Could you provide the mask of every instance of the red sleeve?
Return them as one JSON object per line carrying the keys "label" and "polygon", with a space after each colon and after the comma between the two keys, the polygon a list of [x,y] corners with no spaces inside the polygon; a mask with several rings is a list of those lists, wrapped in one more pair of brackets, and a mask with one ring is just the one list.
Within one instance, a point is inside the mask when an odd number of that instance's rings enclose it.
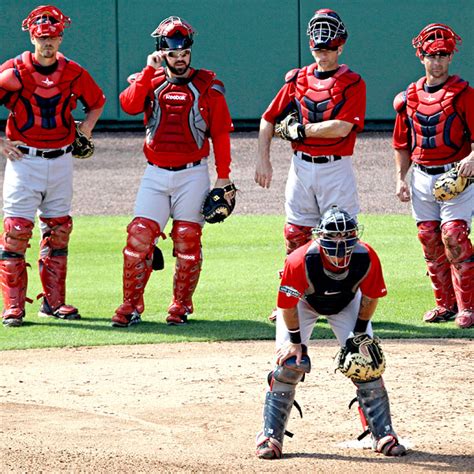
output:
{"label": "red sleeve", "polygon": [[136,115],[145,111],[147,101],[151,88],[151,83],[156,71],[152,66],[146,66],[136,77],[136,79],[120,94],[119,98],[122,109],[127,113],[131,115]]}
{"label": "red sleeve", "polygon": [[[227,103],[224,94],[224,85],[216,79],[208,90],[207,96],[209,111],[209,132],[212,140],[214,152],[217,175],[218,178],[228,179],[230,172],[231,154],[230,133],[234,129]],[[216,88],[213,87],[215,84]]]}
{"label": "red sleeve", "polygon": [[361,241],[360,244],[367,248],[371,262],[370,268],[366,276],[363,280],[360,286],[362,294],[370,298],[375,299],[386,296],[387,291],[383,276],[381,264],[376,252],[367,244]]}
{"label": "red sleeve", "polygon": [[273,124],[274,124],[282,117],[287,115],[290,110],[293,109],[294,89],[294,82],[289,82],[284,84],[270,104],[262,116],[263,119]]}
{"label": "red sleeve", "polygon": [[455,107],[457,111],[463,118],[468,130],[470,141],[472,143],[474,143],[474,88],[469,86],[464,92],[460,95]]}
{"label": "red sleeve", "polygon": [[106,100],[105,96],[102,90],[96,83],[88,72],[84,68],[77,84],[78,89],[76,93],[78,98],[84,105],[86,111],[93,110],[101,108],[105,104]]}
{"label": "red sleeve", "polygon": [[406,109],[404,109],[397,113],[395,123],[393,134],[392,143],[392,147],[395,149],[399,149],[410,150],[411,137],[410,130],[408,123],[408,119]]}
{"label": "red sleeve", "polygon": [[352,123],[358,131],[362,131],[364,127],[365,116],[366,112],[366,87],[365,82],[361,79],[356,85],[347,89],[347,93],[346,100],[340,111],[338,113],[336,119]]}
{"label": "red sleeve", "polygon": [[222,133],[217,135],[212,138],[215,159],[217,178],[222,179],[228,179],[230,174],[231,152],[230,136],[229,133]]}
{"label": "red sleeve", "polygon": [[294,251],[286,258],[282,277],[277,298],[277,307],[286,309],[295,307],[308,287],[305,264],[305,257],[308,249],[312,242],[308,242],[308,243]]}

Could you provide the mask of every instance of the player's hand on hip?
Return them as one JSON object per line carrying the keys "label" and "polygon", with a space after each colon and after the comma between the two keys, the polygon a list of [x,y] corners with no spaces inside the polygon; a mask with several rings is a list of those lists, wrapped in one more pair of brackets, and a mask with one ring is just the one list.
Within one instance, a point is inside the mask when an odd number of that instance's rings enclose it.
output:
{"label": "player's hand on hip", "polygon": [[255,174],[255,182],[264,188],[269,188],[272,180],[272,175],[273,171],[272,166],[270,162],[259,159],[257,162]]}
{"label": "player's hand on hip", "polygon": [[288,359],[292,357],[296,356],[296,364],[300,366],[302,355],[302,344],[294,344],[288,341],[282,346],[277,350],[276,359],[276,363],[281,366]]}
{"label": "player's hand on hip", "polygon": [[20,160],[23,156],[23,153],[16,147],[20,145],[25,146],[24,142],[18,141],[11,141],[7,139],[0,139],[0,154],[6,158],[12,161]]}
{"label": "player's hand on hip", "polygon": [[147,66],[150,66],[158,70],[161,66],[161,64],[164,59],[164,53],[161,51],[156,51],[147,56]]}
{"label": "player's hand on hip", "polygon": [[408,184],[403,180],[399,180],[398,182],[397,180],[396,190],[396,194],[400,201],[403,202],[409,202],[411,198]]}
{"label": "player's hand on hip", "polygon": [[469,154],[467,157],[460,161],[459,168],[459,172],[460,176],[467,177],[473,177],[474,175],[474,153]]}

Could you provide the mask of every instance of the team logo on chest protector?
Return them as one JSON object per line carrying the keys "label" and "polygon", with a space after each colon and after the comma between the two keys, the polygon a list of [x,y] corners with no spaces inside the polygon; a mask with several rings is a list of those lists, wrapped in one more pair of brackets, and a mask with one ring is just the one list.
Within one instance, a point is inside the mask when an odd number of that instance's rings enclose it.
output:
{"label": "team logo on chest protector", "polygon": [[163,99],[165,103],[173,105],[179,104],[182,105],[186,102],[190,101],[188,94],[180,92],[168,92],[163,95]]}
{"label": "team logo on chest protector", "polygon": [[452,76],[441,89],[435,92],[425,92],[424,87],[427,79],[423,78],[409,86],[406,93],[406,101],[407,113],[412,133],[412,154],[419,157],[444,160],[458,151],[463,145],[465,141],[465,126],[461,118],[456,111],[455,106],[456,96],[465,90],[468,84],[457,76]]}

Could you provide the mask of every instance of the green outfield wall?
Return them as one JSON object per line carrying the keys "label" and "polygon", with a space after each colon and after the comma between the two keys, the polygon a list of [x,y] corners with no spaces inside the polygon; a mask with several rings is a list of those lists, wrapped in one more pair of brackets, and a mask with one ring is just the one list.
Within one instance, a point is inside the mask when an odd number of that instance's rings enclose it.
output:
{"label": "green outfield wall", "polygon": [[[474,82],[474,0],[441,1],[431,0],[328,0],[321,2],[306,0],[115,0],[59,0],[54,3],[72,18],[72,27],[65,32],[62,52],[86,67],[104,90],[108,100],[102,119],[110,123],[126,124],[141,119],[126,114],[119,108],[118,95],[127,85],[126,76],[143,68],[148,54],[154,50],[154,41],[150,35],[162,18],[172,15],[183,16],[198,30],[193,51],[193,65],[214,70],[226,86],[226,94],[232,115],[237,124],[255,123],[283,82],[287,70],[311,63],[306,34],[306,25],[315,9],[326,7],[338,10],[350,34],[341,60],[363,76],[367,84],[367,120],[388,121],[393,119],[392,100],[394,95],[422,74],[423,70],[411,46],[411,39],[425,25],[432,22],[447,22],[464,40],[452,64],[452,72]],[[39,2],[27,0],[0,0],[3,12],[0,18],[0,58],[1,62],[31,47],[28,34],[21,31],[21,21]],[[6,119],[7,113],[2,107],[0,119]]]}

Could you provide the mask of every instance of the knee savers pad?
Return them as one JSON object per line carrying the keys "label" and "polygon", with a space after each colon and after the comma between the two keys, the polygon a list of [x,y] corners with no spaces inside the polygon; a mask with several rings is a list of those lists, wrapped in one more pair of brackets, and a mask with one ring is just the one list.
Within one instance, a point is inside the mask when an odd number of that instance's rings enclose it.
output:
{"label": "knee savers pad", "polygon": [[4,232],[0,244],[0,250],[6,256],[10,253],[24,255],[29,245],[30,238],[31,240],[34,223],[24,218],[10,217],[4,218]]}
{"label": "knee savers pad", "polygon": [[467,223],[463,220],[454,220],[446,223],[442,226],[442,239],[444,244],[447,257],[450,263],[460,263],[472,259],[472,245],[469,236],[469,231]]}
{"label": "knee savers pad", "polygon": [[171,237],[174,244],[174,248],[173,252],[175,257],[186,259],[200,261],[201,249],[201,241],[202,229],[200,225],[196,223],[184,221],[174,221],[171,233]]}
{"label": "knee savers pad", "polygon": [[418,224],[418,237],[422,245],[424,253],[426,259],[434,261],[444,254],[444,248],[441,236],[440,223],[439,221],[423,221]]}
{"label": "knee savers pad", "polygon": [[284,383],[292,385],[297,385],[304,377],[305,373],[310,373],[311,367],[311,362],[309,357],[307,354],[302,356],[301,363],[300,365],[296,365],[296,358],[295,356],[288,359],[281,365],[276,368],[273,373],[273,378],[278,381]]}
{"label": "knee savers pad", "polygon": [[284,235],[286,243],[287,253],[288,254],[305,244],[311,239],[312,235],[312,227],[295,225],[296,224],[286,223],[284,229]]}
{"label": "knee savers pad", "polygon": [[41,217],[40,220],[49,227],[43,234],[43,239],[41,245],[42,247],[46,246],[54,250],[57,249],[66,249],[68,245],[69,239],[73,228],[73,224],[71,216],[62,216],[64,217],[48,218]]}
{"label": "knee savers pad", "polygon": [[124,252],[134,253],[137,255],[130,255],[144,258],[152,252],[156,240],[160,234],[160,227],[158,223],[152,220],[140,217],[136,217],[127,227],[127,244]]}

